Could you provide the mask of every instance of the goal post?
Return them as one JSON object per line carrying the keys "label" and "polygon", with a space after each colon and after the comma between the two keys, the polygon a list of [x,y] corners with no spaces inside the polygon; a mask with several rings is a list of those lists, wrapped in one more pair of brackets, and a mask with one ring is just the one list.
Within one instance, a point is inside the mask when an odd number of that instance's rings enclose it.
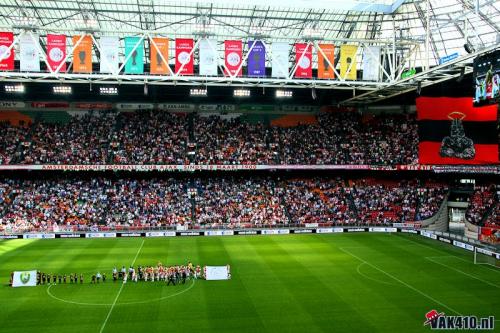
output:
{"label": "goal post", "polygon": [[489,265],[498,268],[500,268],[500,258],[499,254],[489,250],[477,247],[474,247],[474,264],[478,264]]}

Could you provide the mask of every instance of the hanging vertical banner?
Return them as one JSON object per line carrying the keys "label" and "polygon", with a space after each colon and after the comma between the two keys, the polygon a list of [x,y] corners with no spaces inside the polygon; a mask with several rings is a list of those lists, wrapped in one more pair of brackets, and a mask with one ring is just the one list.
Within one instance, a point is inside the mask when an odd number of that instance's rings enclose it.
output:
{"label": "hanging vertical banner", "polygon": [[119,37],[115,36],[102,36],[100,39],[100,73],[117,73],[119,68]]}
{"label": "hanging vertical banner", "polygon": [[215,40],[201,39],[199,45],[199,69],[200,75],[210,75],[214,76],[217,75],[218,58],[216,50],[217,50],[217,43]]}
{"label": "hanging vertical banner", "polygon": [[152,38],[150,44],[150,57],[151,55],[150,64],[150,74],[170,74],[168,66],[168,54],[169,38],[162,38],[158,37],[156,38]]}
{"label": "hanging vertical banner", "polygon": [[39,50],[39,36],[35,34],[26,33],[21,35],[19,39],[20,51],[20,70],[30,72],[40,72],[40,62],[38,48]]}
{"label": "hanging vertical banner", "polygon": [[127,60],[125,64],[125,73],[130,74],[144,74],[144,40],[139,37],[125,37],[125,56]]}
{"label": "hanging vertical banner", "polygon": [[[193,75],[194,71],[193,70],[193,64],[194,52],[192,51],[194,47],[194,43],[193,39],[181,39],[177,38],[176,41],[176,55],[175,68],[175,72],[181,75]],[[180,70],[182,66],[182,72]]]}
{"label": "hanging vertical banner", "polygon": [[66,72],[66,61],[65,63],[66,55],[66,36],[64,35],[51,34],[47,34],[47,61],[52,71],[56,71],[60,65],[59,73]]}
{"label": "hanging vertical banner", "polygon": [[356,80],[357,74],[357,65],[356,60],[357,46],[353,45],[341,45],[340,50],[340,74],[343,79],[348,80]]}
{"label": "hanging vertical banner", "polygon": [[262,41],[249,41],[248,44],[249,55],[248,56],[248,77],[265,77],[266,74],[265,69],[265,47]]}
{"label": "hanging vertical banner", "polygon": [[9,47],[14,43],[14,36],[12,32],[0,32],[0,70],[6,71],[7,70],[14,70],[14,48]]}
{"label": "hanging vertical banner", "polygon": [[295,73],[295,78],[312,78],[312,45],[304,43],[295,43],[296,57],[296,65],[297,67]]}
{"label": "hanging vertical banner", "polygon": [[225,65],[229,73],[225,69],[225,75],[227,76],[231,75],[236,76],[242,76],[242,70],[241,66],[242,60],[243,46],[242,41],[238,40],[226,40],[224,44],[225,46]]}
{"label": "hanging vertical banner", "polygon": [[333,44],[318,44],[318,78],[323,79],[334,79],[335,77],[334,68],[331,66],[335,66],[334,59],[335,59],[334,54],[335,48]]}
{"label": "hanging vertical banner", "polygon": [[380,58],[381,54],[379,46],[368,46],[364,48],[363,57],[363,80],[370,81],[379,81],[380,63]]}
{"label": "hanging vertical banner", "polygon": [[77,35],[72,38],[73,46],[73,73],[92,73],[92,39],[90,35],[86,35],[83,37],[78,45],[76,45],[82,36]]}
{"label": "hanging vertical banner", "polygon": [[288,43],[276,42],[271,45],[272,57],[272,76],[279,78],[284,78],[288,77],[289,73],[289,58],[290,46]]}

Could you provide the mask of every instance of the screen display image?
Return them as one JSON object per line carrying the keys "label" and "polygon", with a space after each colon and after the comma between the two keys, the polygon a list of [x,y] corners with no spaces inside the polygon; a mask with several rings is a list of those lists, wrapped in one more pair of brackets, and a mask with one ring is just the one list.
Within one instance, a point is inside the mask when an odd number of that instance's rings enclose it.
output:
{"label": "screen display image", "polygon": [[474,105],[482,105],[499,103],[500,97],[500,50],[477,58],[474,61],[473,80],[475,88],[474,101]]}

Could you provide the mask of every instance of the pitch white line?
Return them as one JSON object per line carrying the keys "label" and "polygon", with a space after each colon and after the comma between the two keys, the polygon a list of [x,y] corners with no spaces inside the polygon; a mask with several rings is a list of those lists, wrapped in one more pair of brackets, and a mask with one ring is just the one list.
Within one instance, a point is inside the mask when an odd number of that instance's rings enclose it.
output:
{"label": "pitch white line", "polygon": [[[109,319],[112,312],[121,293],[125,284],[123,282],[112,304],[110,309],[102,326],[99,332],[102,333]],[[143,239],[140,247],[136,254],[136,255],[131,265],[133,267],[139,254],[143,246],[144,242],[144,240]]]}
{"label": "pitch white line", "polygon": [[392,285],[394,286],[396,284],[388,282],[376,279],[369,276],[361,272],[360,268],[362,267],[360,266],[366,265],[366,262],[362,262],[357,266],[357,270],[358,274],[359,274],[367,279],[380,283],[388,285]]}
{"label": "pitch white line", "polygon": [[[186,292],[193,288],[195,284],[196,280],[193,279],[191,285],[187,288],[180,291],[176,293],[158,298],[145,300],[144,301],[140,301],[122,302],[116,304],[118,305],[123,305],[142,304],[156,302],[160,301],[177,296]],[[83,306],[111,306],[113,303],[95,303],[79,302],[68,300],[56,296],[49,290],[55,285],[49,285],[47,289],[47,293],[50,297],[54,299],[65,303]]]}
{"label": "pitch white line", "polygon": [[455,313],[459,315],[463,315],[462,314],[443,303],[435,299],[429,295],[401,280],[389,273],[366,261],[346,250],[341,247],[339,247],[340,250],[361,261],[383,273],[412,290],[429,299],[434,302]]}
{"label": "pitch white line", "polygon": [[[409,238],[402,238],[416,244],[417,245],[431,249],[437,252],[444,253],[446,253],[448,257],[449,256],[456,258],[462,261],[467,263],[472,264],[472,261],[467,260],[455,255],[449,253],[443,250],[438,249],[425,244],[423,244]],[[487,269],[489,271],[500,273],[500,270],[496,269],[497,268],[491,269],[490,270],[489,266],[483,266],[479,265],[478,267],[483,267]]]}
{"label": "pitch white line", "polygon": [[432,262],[443,266],[460,273],[464,275],[472,278],[487,284],[494,287],[499,288],[500,288],[500,286],[482,279],[478,277],[474,276],[463,271],[450,266],[443,263],[441,263],[435,260],[431,259],[433,257],[426,257],[424,258]]}

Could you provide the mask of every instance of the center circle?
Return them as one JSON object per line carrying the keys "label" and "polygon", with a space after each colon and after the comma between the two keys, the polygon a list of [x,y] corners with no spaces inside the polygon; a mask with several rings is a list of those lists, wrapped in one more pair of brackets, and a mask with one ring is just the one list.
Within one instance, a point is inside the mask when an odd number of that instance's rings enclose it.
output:
{"label": "center circle", "polygon": [[[176,286],[168,286],[169,289],[175,290],[175,292],[171,294],[164,296],[145,300],[141,300],[124,302],[116,302],[115,305],[123,305],[142,304],[155,302],[160,301],[177,296],[189,291],[195,286],[196,280],[193,279],[188,283],[181,289],[177,289]],[[57,289],[58,285],[49,285],[46,290],[47,294],[52,298],[59,301],[70,304],[80,305],[87,306],[112,306],[114,303],[104,303],[82,302],[77,301],[60,297],[54,294],[54,289]],[[162,283],[167,287],[165,281],[155,281],[153,283],[157,286]],[[140,281],[136,284],[140,285],[152,283],[148,281]],[[128,284],[135,285],[136,283],[128,281]],[[114,282],[108,283],[114,285]],[[101,286],[106,284],[100,283]],[[72,284],[67,284],[68,287]]]}

